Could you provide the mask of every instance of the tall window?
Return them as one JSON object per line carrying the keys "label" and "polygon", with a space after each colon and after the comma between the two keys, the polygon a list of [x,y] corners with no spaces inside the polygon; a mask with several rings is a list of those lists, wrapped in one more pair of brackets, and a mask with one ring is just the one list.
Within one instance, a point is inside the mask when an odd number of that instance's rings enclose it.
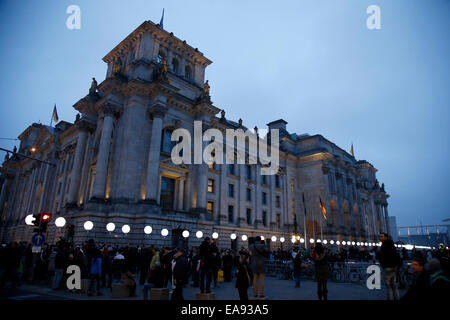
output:
{"label": "tall window", "polygon": [[330,193],[335,193],[336,191],[335,181],[334,178],[333,173],[329,172],[328,175],[329,189]]}
{"label": "tall window", "polygon": [[207,209],[208,215],[209,213],[212,217],[214,210],[214,202],[208,201],[207,204]]}
{"label": "tall window", "polygon": [[279,229],[280,227],[280,223],[281,225],[280,220],[280,214],[278,214],[280,213],[276,214],[276,224]]}
{"label": "tall window", "polygon": [[185,69],[185,78],[190,79],[192,78],[192,70],[190,66],[186,66]]}
{"label": "tall window", "polygon": [[262,217],[263,221],[262,220],[263,226],[267,226],[267,211],[264,210],[262,213]]}
{"label": "tall window", "polygon": [[246,197],[247,201],[251,201],[251,190],[252,189],[248,188],[246,190]]}
{"label": "tall window", "polygon": [[234,198],[234,186],[233,184],[229,184],[228,187],[228,195],[230,198]]}
{"label": "tall window", "polygon": [[275,175],[275,184],[276,188],[280,188],[280,177],[279,175]]}
{"label": "tall window", "polygon": [[231,223],[233,223],[234,217],[234,206],[230,205],[228,207],[228,221]]}
{"label": "tall window", "polygon": [[291,178],[291,192],[294,192],[294,178]]}
{"label": "tall window", "polygon": [[262,184],[267,184],[267,176],[265,175],[260,176],[262,177]]}
{"label": "tall window", "polygon": [[251,217],[252,219],[251,214],[251,209],[249,208],[247,208],[246,216],[247,218],[247,224],[250,225],[252,224]]}
{"label": "tall window", "polygon": [[235,168],[234,164],[228,164],[228,174],[233,175],[235,175]]}
{"label": "tall window", "polygon": [[177,142],[171,140],[171,136],[173,131],[172,129],[164,129],[162,137],[161,150],[163,152],[170,154],[172,150],[172,149],[176,144]]}
{"label": "tall window", "polygon": [[246,178],[249,180],[251,180],[252,176],[251,171],[251,167],[250,165],[246,165]]}
{"label": "tall window", "polygon": [[280,208],[280,196],[277,195],[276,198],[275,204],[276,208]]}
{"label": "tall window", "polygon": [[212,179],[208,179],[208,192],[210,193],[214,193],[214,180]]}
{"label": "tall window", "polygon": [[266,192],[262,192],[262,203],[263,205],[267,205],[267,194]]}
{"label": "tall window", "polygon": [[178,73],[179,72],[178,68],[179,70],[179,63],[177,59],[175,58],[173,58],[172,61],[172,69],[174,73]]}
{"label": "tall window", "polygon": [[160,50],[158,54],[157,61],[159,63],[161,63],[164,59],[166,57],[166,53],[165,55],[164,51]]}

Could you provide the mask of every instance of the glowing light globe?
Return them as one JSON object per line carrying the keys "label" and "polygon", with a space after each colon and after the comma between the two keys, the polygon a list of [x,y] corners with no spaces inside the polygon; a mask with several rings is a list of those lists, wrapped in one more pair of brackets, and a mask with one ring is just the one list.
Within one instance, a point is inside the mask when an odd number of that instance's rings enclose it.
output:
{"label": "glowing light globe", "polygon": [[64,226],[66,223],[66,219],[63,217],[58,217],[55,221],[55,223],[56,227],[60,227],[58,228],[64,227]]}
{"label": "glowing light globe", "polygon": [[106,226],[107,231],[112,232],[115,230],[115,224],[113,223],[108,223]]}
{"label": "glowing light globe", "polygon": [[230,236],[231,239],[234,240],[237,238],[236,234],[234,233],[233,232]]}
{"label": "glowing light globe", "polygon": [[32,214],[30,214],[25,217],[25,222],[26,224],[31,226],[31,224],[32,226],[35,219]]}
{"label": "glowing light globe", "polygon": [[203,232],[201,231],[197,231],[196,233],[196,237],[199,238],[199,239],[203,237]]}
{"label": "glowing light globe", "polygon": [[184,230],[182,233],[182,235],[184,238],[188,238],[189,236],[189,231],[188,230]]}
{"label": "glowing light globe", "polygon": [[94,226],[93,222],[89,221],[86,221],[83,226],[86,231],[88,231],[92,230]]}
{"label": "glowing light globe", "polygon": [[161,230],[161,235],[164,237],[166,237],[168,234],[169,233],[167,229],[165,228]]}
{"label": "glowing light globe", "polygon": [[241,241],[247,241],[248,238],[247,235],[242,235],[241,239],[243,240]]}
{"label": "glowing light globe", "polygon": [[147,235],[152,233],[152,228],[151,226],[148,226],[144,227],[144,233],[147,234]]}
{"label": "glowing light globe", "polygon": [[128,225],[123,225],[122,227],[122,231],[125,235],[126,234],[130,232],[130,226]]}
{"label": "glowing light globe", "polygon": [[219,236],[220,235],[216,232],[215,231],[212,235],[213,240],[214,239],[217,239]]}
{"label": "glowing light globe", "polygon": [[272,242],[276,242],[277,241],[277,237],[276,236],[272,236],[271,239]]}

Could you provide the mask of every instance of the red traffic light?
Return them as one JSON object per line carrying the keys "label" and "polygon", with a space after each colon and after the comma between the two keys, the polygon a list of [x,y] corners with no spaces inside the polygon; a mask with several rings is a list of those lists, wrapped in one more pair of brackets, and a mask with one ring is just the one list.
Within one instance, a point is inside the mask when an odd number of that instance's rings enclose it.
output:
{"label": "red traffic light", "polygon": [[47,213],[43,213],[45,214],[42,214],[41,219],[42,222],[46,222],[50,220],[51,216],[51,215]]}

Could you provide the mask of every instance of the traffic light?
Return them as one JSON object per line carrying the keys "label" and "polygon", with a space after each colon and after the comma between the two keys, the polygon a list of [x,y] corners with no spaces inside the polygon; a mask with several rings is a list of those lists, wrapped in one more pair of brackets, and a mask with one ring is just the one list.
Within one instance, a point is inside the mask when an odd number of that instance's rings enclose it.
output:
{"label": "traffic light", "polygon": [[51,215],[48,213],[44,213],[40,215],[40,226],[39,228],[41,233],[42,233],[46,232],[48,223],[50,221]]}

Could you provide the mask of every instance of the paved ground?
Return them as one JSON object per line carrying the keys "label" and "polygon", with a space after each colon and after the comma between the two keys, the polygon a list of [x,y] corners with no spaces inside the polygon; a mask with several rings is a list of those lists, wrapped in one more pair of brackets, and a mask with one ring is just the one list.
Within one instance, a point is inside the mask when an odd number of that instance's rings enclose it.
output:
{"label": "paved ground", "polygon": [[[16,289],[11,289],[5,288],[0,291],[0,299],[17,300],[64,300],[68,299],[83,300],[107,300],[112,299],[110,289],[102,289],[103,296],[98,296],[88,297],[87,294],[75,293],[69,293],[64,290],[53,290],[45,286],[41,286],[25,284]],[[272,300],[313,300],[317,299],[316,288],[316,282],[309,280],[302,281],[300,288],[294,288],[294,282],[291,280],[279,280],[271,277],[267,277],[265,283],[265,295]],[[329,300],[383,300],[387,297],[383,286],[381,290],[369,290],[364,286],[356,284],[328,282],[328,296]],[[212,287],[212,292],[214,292],[217,300],[238,300],[239,298],[237,291],[234,286],[234,282],[230,283],[219,283],[217,288]],[[186,300],[195,300],[195,294],[199,292],[199,288],[195,288],[188,286],[184,291],[184,296]],[[138,286],[137,291],[137,297],[127,298],[127,300],[142,300],[142,286]],[[253,295],[252,288],[248,289],[249,298]],[[400,296],[405,292],[401,291]]]}

